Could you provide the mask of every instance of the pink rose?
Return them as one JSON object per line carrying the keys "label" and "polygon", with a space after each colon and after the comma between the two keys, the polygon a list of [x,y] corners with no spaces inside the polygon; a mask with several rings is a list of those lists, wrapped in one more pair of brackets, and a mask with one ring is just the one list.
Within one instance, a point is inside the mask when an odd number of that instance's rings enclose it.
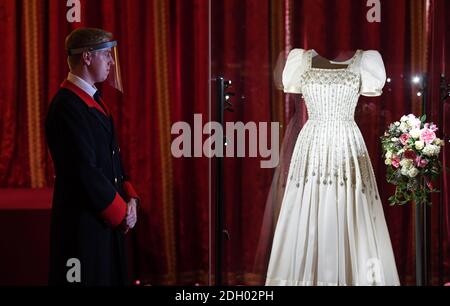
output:
{"label": "pink rose", "polygon": [[399,168],[400,164],[400,158],[398,156],[394,156],[392,159],[392,166],[396,168]]}
{"label": "pink rose", "polygon": [[406,145],[411,136],[408,134],[404,134],[400,136],[400,142],[403,144],[401,145]]}
{"label": "pink rose", "polygon": [[421,133],[420,139],[426,143],[427,144],[431,144],[436,138],[436,134],[430,129],[423,129]]}
{"label": "pink rose", "polygon": [[407,159],[416,160],[417,156],[415,152],[411,150],[408,150],[404,152],[403,157]]}
{"label": "pink rose", "polygon": [[425,129],[428,129],[434,132],[436,132],[438,129],[436,125],[432,123],[430,124],[431,123],[426,123],[424,126]]}
{"label": "pink rose", "polygon": [[415,161],[417,167],[422,168],[426,167],[428,165],[428,161],[426,159],[422,159],[422,158],[418,156]]}

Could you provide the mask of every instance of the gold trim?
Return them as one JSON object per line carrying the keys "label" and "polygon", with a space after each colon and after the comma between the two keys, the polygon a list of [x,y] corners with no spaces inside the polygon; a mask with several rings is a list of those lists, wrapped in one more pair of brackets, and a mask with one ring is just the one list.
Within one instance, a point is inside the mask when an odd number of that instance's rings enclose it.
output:
{"label": "gold trim", "polygon": [[29,154],[29,158],[31,181],[31,188],[40,188],[44,187],[44,177],[42,159],[40,112],[41,92],[39,81],[40,76],[39,61],[39,15],[38,4],[36,0],[23,1],[24,8],[25,36],[26,87],[27,114],[28,130]]}
{"label": "gold trim", "polygon": [[161,174],[163,205],[163,211],[165,238],[165,250],[167,258],[168,277],[170,282],[174,282],[176,278],[177,265],[174,223],[173,191],[172,188],[173,184],[172,169],[172,158],[170,148],[170,142],[171,138],[170,131],[170,99],[168,69],[168,22],[167,13],[168,15],[167,1],[163,0],[153,0],[154,17],[155,53],[156,79],[158,119],[160,134]]}

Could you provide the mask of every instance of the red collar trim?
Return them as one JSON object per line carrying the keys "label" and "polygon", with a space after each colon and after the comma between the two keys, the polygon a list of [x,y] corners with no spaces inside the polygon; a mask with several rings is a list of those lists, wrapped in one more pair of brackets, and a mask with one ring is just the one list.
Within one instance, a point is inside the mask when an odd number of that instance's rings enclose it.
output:
{"label": "red collar trim", "polygon": [[68,80],[66,80],[61,84],[61,88],[64,88],[69,90],[76,94],[79,98],[81,98],[86,105],[91,108],[95,108],[106,116],[110,115],[109,109],[101,98],[100,99],[106,110],[106,114],[105,112],[101,106],[90,96],[84,91],[80,88]]}

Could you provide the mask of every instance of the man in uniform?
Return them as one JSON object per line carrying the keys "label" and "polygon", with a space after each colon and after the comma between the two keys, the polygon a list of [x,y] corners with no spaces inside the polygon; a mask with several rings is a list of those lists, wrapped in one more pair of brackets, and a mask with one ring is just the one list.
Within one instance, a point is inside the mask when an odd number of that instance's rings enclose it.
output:
{"label": "man in uniform", "polygon": [[49,285],[115,286],[129,284],[125,253],[124,236],[135,225],[137,217],[136,210],[139,198],[124,171],[112,117],[105,102],[101,98],[95,84],[107,81],[117,89],[122,91],[119,65],[116,47],[117,42],[112,39],[112,34],[100,29],[88,28],[80,28],[73,31],[66,39],[65,44],[70,72],[51,102],[46,120],[46,137],[53,161],[56,174],[52,207]]}

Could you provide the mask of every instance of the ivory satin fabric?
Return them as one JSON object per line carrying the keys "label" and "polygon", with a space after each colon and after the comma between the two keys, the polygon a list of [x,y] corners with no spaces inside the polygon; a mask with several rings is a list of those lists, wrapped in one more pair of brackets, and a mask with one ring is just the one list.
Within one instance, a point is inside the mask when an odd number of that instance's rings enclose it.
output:
{"label": "ivory satin fabric", "polygon": [[302,94],[308,110],[308,120],[300,132],[292,155],[286,187],[274,237],[269,264],[266,285],[343,285],[400,285],[394,256],[374,173],[363,137],[354,119],[354,112],[360,95],[371,96],[380,96],[386,80],[385,68],[380,53],[374,50],[357,50],[352,58],[344,62],[329,62],[344,68],[326,69],[313,67],[313,58],[319,55],[314,50],[292,49],[283,72],[284,92]]}

